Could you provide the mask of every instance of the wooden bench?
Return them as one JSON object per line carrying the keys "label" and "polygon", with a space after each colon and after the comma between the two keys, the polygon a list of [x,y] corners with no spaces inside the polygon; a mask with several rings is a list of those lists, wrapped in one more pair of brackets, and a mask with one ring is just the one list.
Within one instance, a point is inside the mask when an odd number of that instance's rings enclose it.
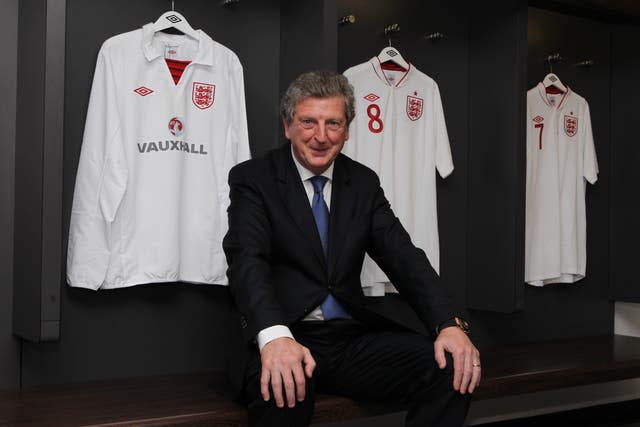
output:
{"label": "wooden bench", "polygon": [[[247,425],[246,409],[208,388],[209,373],[125,380],[97,382],[50,387],[33,390],[0,393],[0,426],[7,426],[162,426],[213,426],[238,427]],[[512,345],[483,349],[483,381],[475,396],[476,400],[640,377],[640,338],[620,336],[608,336]],[[322,395],[317,398],[314,422],[334,422],[383,414],[400,410],[386,405],[361,403],[341,397]]]}

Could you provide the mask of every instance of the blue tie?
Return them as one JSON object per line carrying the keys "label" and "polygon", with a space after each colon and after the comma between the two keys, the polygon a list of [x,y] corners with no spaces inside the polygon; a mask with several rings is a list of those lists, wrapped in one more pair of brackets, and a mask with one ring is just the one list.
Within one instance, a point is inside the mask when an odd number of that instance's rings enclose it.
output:
{"label": "blue tie", "polygon": [[[329,211],[324,198],[323,189],[329,178],[322,176],[315,176],[310,179],[314,189],[314,194],[312,202],[312,210],[321,242],[325,258],[327,258],[328,250]],[[329,320],[337,318],[350,318],[349,314],[343,309],[330,292],[320,306],[325,320]]]}

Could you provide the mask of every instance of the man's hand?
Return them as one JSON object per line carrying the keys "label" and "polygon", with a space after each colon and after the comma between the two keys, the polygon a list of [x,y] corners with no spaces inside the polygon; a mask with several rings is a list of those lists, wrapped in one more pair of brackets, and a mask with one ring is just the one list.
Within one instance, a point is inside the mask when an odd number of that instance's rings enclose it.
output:
{"label": "man's hand", "polygon": [[481,378],[480,353],[472,343],[466,334],[458,327],[452,326],[441,330],[434,344],[435,359],[441,369],[446,367],[445,351],[451,353],[453,360],[454,377],[453,380],[453,388],[463,394],[467,392],[472,393],[478,386]]}
{"label": "man's hand", "polygon": [[316,364],[309,350],[291,338],[281,337],[269,342],[262,348],[261,357],[262,370],[260,383],[262,396],[265,401],[270,400],[269,385],[271,385],[277,407],[283,408],[285,395],[288,407],[294,407],[296,400],[301,401],[305,399],[306,385],[306,378],[311,378]]}

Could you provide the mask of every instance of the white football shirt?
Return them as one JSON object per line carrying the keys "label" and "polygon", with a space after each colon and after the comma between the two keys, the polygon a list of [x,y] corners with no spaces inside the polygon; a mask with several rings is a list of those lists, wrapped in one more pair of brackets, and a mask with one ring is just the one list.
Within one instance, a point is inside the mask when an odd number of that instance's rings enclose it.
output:
{"label": "white football shirt", "polygon": [[539,84],[527,92],[527,139],[526,214],[525,258],[525,282],[535,286],[543,286],[550,283],[573,283],[585,277],[586,261],[586,233],[585,180],[592,184],[597,181],[598,168],[592,133],[589,108],[586,100],[569,89],[566,93],[554,94],[547,93],[543,84]]}
{"label": "white football shirt", "polygon": [[[227,285],[226,262],[221,243],[227,229],[228,171],[233,165],[250,157],[247,128],[242,67],[236,55],[199,30],[197,40],[181,35],[154,33],[150,23],[143,28],[115,36],[104,42],[99,52],[89,103],[72,207],[67,260],[67,281],[72,286],[94,289],[120,288],[145,283],[180,281]],[[176,85],[165,59],[190,61]]]}
{"label": "white football shirt", "polygon": [[[343,149],[343,153],[373,169],[379,175],[382,186],[394,212],[408,232],[416,246],[424,250],[434,270],[439,272],[439,243],[437,217],[436,178],[436,169],[444,179],[454,170],[439,89],[435,81],[411,65],[407,71],[383,70],[378,58],[374,57],[366,62],[350,68],[343,73],[354,87],[356,107],[356,116],[350,127],[350,136]],[[373,260],[367,256],[364,261],[361,278],[365,293],[372,295],[383,295],[385,290],[395,291],[386,276]]]}

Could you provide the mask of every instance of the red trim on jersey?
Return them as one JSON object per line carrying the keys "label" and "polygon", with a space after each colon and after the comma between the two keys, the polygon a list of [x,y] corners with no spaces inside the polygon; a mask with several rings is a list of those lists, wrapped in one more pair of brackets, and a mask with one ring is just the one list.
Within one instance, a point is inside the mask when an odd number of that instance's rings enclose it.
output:
{"label": "red trim on jersey", "polygon": [[[379,70],[375,65],[374,63],[370,62],[371,65],[374,72],[374,74],[376,74],[380,80],[385,80],[386,82],[386,77],[382,69]],[[387,83],[388,85],[388,80]]]}
{"label": "red trim on jersey", "polygon": [[562,105],[568,94],[570,90],[568,86],[567,89],[567,90],[564,94],[564,95],[559,103],[557,108],[559,109]]}
{"label": "red trim on jersey", "polygon": [[168,67],[170,71],[175,84],[177,85],[187,65],[189,65],[192,61],[185,61],[170,59],[165,59]]}
{"label": "red trim on jersey", "polygon": [[565,93],[565,92],[558,88],[554,86],[549,86],[545,88],[545,92],[549,94],[558,94]]}
{"label": "red trim on jersey", "polygon": [[[552,107],[553,107],[550,101],[549,100],[548,94],[551,94],[551,92],[547,91],[547,88],[545,88],[541,81],[538,85],[539,91],[539,93],[541,97],[547,106]],[[558,109],[561,107],[563,103],[570,91],[571,91],[569,87],[567,87],[567,91],[565,92],[559,92],[564,94],[557,106],[554,108]]]}
{"label": "red trim on jersey", "polygon": [[[387,84],[387,85],[391,85],[391,84],[387,78],[384,72],[383,73],[382,64],[379,59],[376,55],[376,60],[377,60],[380,67],[381,73],[382,71],[382,76],[385,80]],[[374,68],[375,70],[375,67]]]}
{"label": "red trim on jersey", "polygon": [[399,86],[408,75],[411,68],[411,64],[409,62],[409,67],[406,71],[402,78],[400,79],[396,85],[396,87],[400,87]]}
{"label": "red trim on jersey", "polygon": [[398,64],[388,61],[387,62],[381,63],[381,67],[383,70],[398,71],[406,71],[406,69]]}
{"label": "red trim on jersey", "polygon": [[[379,64],[381,71],[382,71],[382,75],[389,86],[393,86],[386,76],[383,70],[388,69],[388,70],[392,70],[392,68],[385,68],[388,67],[384,64],[389,64],[393,63],[389,61],[384,63],[380,62],[379,56],[378,58],[376,55],[375,59],[376,58]],[[407,69],[405,73],[395,86],[396,87],[398,87],[402,81],[406,78],[411,68],[411,64],[409,62],[409,69]],[[397,65],[395,66],[398,67],[398,71],[404,71],[404,68],[401,67]],[[377,71],[374,65],[374,72],[375,70],[378,75]]]}

